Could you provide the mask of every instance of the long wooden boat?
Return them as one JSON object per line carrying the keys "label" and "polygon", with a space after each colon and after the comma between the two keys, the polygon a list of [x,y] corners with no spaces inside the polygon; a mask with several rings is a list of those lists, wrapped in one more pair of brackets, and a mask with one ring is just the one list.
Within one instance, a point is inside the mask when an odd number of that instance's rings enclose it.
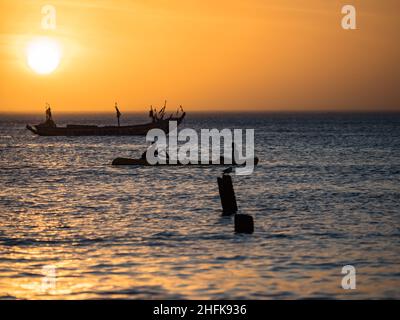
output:
{"label": "long wooden boat", "polygon": [[[108,126],[86,125],[75,125],[69,124],[64,127],[58,127],[52,119],[50,108],[49,105],[46,110],[46,121],[37,125],[33,125],[27,124],[26,128],[35,134],[42,136],[112,136],[135,135],[146,135],[149,130],[154,129],[160,129],[167,133],[169,130],[169,121],[177,121],[177,126],[181,123],[185,117],[186,113],[182,111],[180,116],[171,116],[164,119],[163,114],[159,117],[152,109],[150,112],[151,122],[142,124],[123,126]],[[118,121],[121,114],[116,105]]]}
{"label": "long wooden boat", "polygon": [[[220,163],[216,164],[210,161],[209,163],[205,163],[191,164],[183,164],[179,162],[175,164],[165,163],[167,164],[157,164],[153,165],[147,162],[146,158],[124,158],[118,157],[120,158],[116,158],[112,161],[112,165],[121,165],[142,166],[182,166],[186,165],[193,166],[215,166],[222,165],[226,166],[227,165],[234,166],[239,164],[233,163],[233,165],[231,159],[226,159],[227,161],[226,160],[225,162],[225,158],[221,156]],[[259,160],[256,156],[254,159],[254,165],[258,164]]]}
{"label": "long wooden boat", "polygon": [[52,127],[45,124],[33,125],[27,125],[26,128],[35,134],[42,136],[108,136],[115,135],[113,136],[134,135],[146,135],[149,130],[159,128],[168,134],[169,126],[169,121],[177,121],[178,126],[181,123],[185,115],[185,113],[178,118],[173,117],[173,118],[142,124],[127,126],[107,126],[85,125],[68,125],[65,127]]}

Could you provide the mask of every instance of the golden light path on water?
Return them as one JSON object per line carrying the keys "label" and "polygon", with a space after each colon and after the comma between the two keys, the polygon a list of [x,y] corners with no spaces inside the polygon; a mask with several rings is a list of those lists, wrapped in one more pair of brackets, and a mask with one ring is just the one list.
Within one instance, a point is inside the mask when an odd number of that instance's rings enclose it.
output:
{"label": "golden light path on water", "polygon": [[[115,156],[139,156],[145,145],[143,137],[36,137],[23,128],[26,122],[37,123],[41,117],[1,118],[0,123],[0,297],[14,299],[160,298],[253,299],[284,298],[396,298],[400,297],[399,256],[399,227],[400,118],[392,115],[381,118],[369,115],[268,115],[227,116],[223,119],[212,116],[191,116],[184,126],[199,128],[239,127],[256,129],[256,152],[262,161],[252,176],[233,177],[240,211],[254,216],[256,232],[252,235],[234,235],[232,217],[222,217],[216,179],[221,173],[221,168],[119,168],[109,165]],[[357,290],[349,291],[341,289],[342,267],[349,263],[357,268]],[[58,116],[57,123],[111,123],[113,116],[94,119]],[[126,116],[125,121],[141,121],[138,115]],[[53,266],[55,274],[47,273],[45,266]]]}

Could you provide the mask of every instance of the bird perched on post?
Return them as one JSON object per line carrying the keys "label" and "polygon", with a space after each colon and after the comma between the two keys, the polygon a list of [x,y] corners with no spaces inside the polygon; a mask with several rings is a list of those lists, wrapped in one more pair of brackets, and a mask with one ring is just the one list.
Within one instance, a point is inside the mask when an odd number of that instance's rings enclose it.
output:
{"label": "bird perched on post", "polygon": [[233,169],[232,167],[228,167],[228,168],[223,170],[223,175],[232,173]]}

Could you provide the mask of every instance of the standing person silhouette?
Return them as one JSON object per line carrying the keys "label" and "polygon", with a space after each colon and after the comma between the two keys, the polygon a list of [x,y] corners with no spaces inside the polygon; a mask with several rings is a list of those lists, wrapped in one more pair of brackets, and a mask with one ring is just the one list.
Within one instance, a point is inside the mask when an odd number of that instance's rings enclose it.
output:
{"label": "standing person silhouette", "polygon": [[121,113],[119,110],[117,102],[115,102],[116,116],[117,116],[118,126],[120,126],[120,118],[122,114]]}
{"label": "standing person silhouette", "polygon": [[46,121],[52,121],[51,107],[50,106],[47,102],[46,104]]}
{"label": "standing person silhouette", "polygon": [[46,109],[45,113],[46,115],[46,119],[44,123],[44,124],[49,127],[56,127],[55,123],[52,118],[52,114],[50,105],[47,102],[46,104]]}

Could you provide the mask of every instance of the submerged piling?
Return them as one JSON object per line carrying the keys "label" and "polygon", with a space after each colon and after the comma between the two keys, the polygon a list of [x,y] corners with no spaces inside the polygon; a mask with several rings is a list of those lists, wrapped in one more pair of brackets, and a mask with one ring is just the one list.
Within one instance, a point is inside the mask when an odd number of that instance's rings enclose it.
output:
{"label": "submerged piling", "polygon": [[252,216],[245,214],[235,214],[234,222],[235,226],[235,232],[238,233],[246,233],[250,234],[254,232],[254,222]]}

